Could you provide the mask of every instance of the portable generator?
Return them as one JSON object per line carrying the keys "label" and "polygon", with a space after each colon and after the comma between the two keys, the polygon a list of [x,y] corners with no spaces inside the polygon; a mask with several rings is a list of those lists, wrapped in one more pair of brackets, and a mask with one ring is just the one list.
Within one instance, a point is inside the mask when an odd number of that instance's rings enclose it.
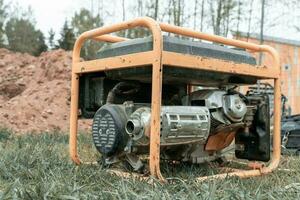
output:
{"label": "portable generator", "polygon": [[[251,94],[245,95],[236,90],[239,86],[255,84],[259,79],[274,79],[274,149],[272,159],[269,166],[250,170],[243,170],[226,174],[246,177],[268,173],[277,167],[279,161],[280,151],[280,71],[278,55],[274,49],[265,45],[259,45],[202,33],[188,29],[157,22],[150,18],[146,17],[134,20],[100,28],[85,32],[77,39],[73,54],[71,110],[70,149],[72,159],[77,165],[81,163],[77,153],[77,123],[79,110],[82,118],[93,119],[92,130],[92,137],[96,148],[101,154],[103,163],[108,166],[118,163],[127,163],[133,171],[141,172],[149,168],[151,175],[163,180],[159,166],[160,160],[164,160],[197,163],[202,163],[216,160],[223,157],[223,149],[227,147],[234,142],[235,158],[266,162],[270,161],[270,102],[267,95]],[[98,59],[87,61],[80,61],[80,49],[86,39],[90,39],[111,43],[98,50]],[[134,27],[147,27],[153,35],[143,38],[130,39],[109,35],[110,33]],[[249,51],[268,52],[275,63],[272,67],[257,65],[256,60]],[[162,31],[195,39],[163,35]],[[149,155],[149,163],[143,160],[144,155]]]}

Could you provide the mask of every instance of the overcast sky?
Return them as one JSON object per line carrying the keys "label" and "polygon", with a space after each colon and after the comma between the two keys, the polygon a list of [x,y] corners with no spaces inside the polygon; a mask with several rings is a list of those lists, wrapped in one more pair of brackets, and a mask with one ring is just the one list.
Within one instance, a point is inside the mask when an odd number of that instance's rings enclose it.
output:
{"label": "overcast sky", "polygon": [[6,0],[6,2],[12,2],[15,4],[19,4],[21,7],[26,8],[29,6],[31,6],[33,10],[33,15],[36,20],[37,24],[37,27],[47,34],[51,27],[52,28],[56,31],[54,32],[59,32],[59,31],[63,24],[66,18],[69,18],[78,7],[80,7],[79,3],[75,0]]}
{"label": "overcast sky", "polygon": [[[78,10],[84,6],[90,9],[90,4],[91,0],[5,0],[6,3],[19,4],[19,7],[26,8],[30,5],[33,10],[33,15],[36,21],[37,28],[41,29],[47,36],[49,31],[51,27],[58,34],[65,20],[66,19],[70,19],[74,12]],[[298,18],[293,17],[299,14],[298,10],[288,8],[285,15],[277,17],[276,26],[271,28],[265,29],[265,34],[268,35],[287,38],[288,39],[300,40],[300,33],[296,32],[294,28],[290,28],[292,27],[287,24],[293,23],[297,23]],[[116,10],[122,10],[115,6],[113,10],[112,16],[107,17],[106,24],[114,22],[117,22],[121,20],[121,14]],[[273,9],[266,10],[266,18],[275,13],[277,13],[273,11],[281,11],[284,9],[281,7],[276,8],[276,5],[271,5]],[[115,5],[118,0],[108,0],[110,1],[104,1],[109,5]],[[256,10],[260,9],[260,7],[257,7]],[[240,27],[243,29],[243,26]],[[247,0],[244,1],[247,2]]]}

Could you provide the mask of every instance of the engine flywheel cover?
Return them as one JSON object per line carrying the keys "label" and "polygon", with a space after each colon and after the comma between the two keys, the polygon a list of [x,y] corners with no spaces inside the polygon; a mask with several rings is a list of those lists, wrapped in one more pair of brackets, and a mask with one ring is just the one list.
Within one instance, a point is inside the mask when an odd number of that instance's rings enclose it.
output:
{"label": "engine flywheel cover", "polygon": [[122,150],[125,147],[127,139],[125,131],[124,126],[126,119],[125,111],[117,105],[112,104],[108,104],[101,107],[96,113],[94,117],[92,128],[93,141],[98,151],[106,156],[111,156]]}

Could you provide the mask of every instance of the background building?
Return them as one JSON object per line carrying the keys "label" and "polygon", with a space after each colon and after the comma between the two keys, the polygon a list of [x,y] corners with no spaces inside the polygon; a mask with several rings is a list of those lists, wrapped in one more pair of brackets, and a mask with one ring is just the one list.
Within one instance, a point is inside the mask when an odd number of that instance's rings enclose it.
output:
{"label": "background building", "polygon": [[[291,109],[291,114],[300,114],[300,41],[268,36],[263,36],[264,44],[269,45],[273,47],[277,50],[280,55],[282,71],[281,77],[282,79],[282,92],[288,99],[287,104]],[[260,34],[249,34],[242,32],[237,33],[233,33],[235,38],[245,41],[247,41],[259,44],[260,42]],[[263,54],[262,59],[262,64],[270,66],[272,64],[270,57]],[[258,58],[259,56],[258,54],[254,55]]]}

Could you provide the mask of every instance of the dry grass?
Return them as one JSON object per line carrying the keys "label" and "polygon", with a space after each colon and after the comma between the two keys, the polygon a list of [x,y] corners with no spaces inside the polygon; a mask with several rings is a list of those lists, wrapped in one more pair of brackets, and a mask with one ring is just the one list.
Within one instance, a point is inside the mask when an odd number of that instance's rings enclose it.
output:
{"label": "dry grass", "polygon": [[[184,165],[172,166],[165,164],[162,165],[164,176],[173,177],[173,183],[163,185],[156,181],[151,185],[145,182],[134,179],[126,179],[111,175],[97,165],[92,165],[76,166],[71,163],[68,156],[68,136],[60,133],[44,133],[37,135],[28,134],[20,136],[16,136],[7,130],[3,129],[0,132],[0,199],[300,199],[300,160],[296,157],[284,157],[279,168],[291,170],[279,170],[272,174],[261,177],[245,179],[234,178],[228,178],[224,180],[213,180],[200,183],[197,183],[194,178],[199,175],[215,173],[215,170],[210,170],[209,166]],[[96,156],[95,152],[89,140],[89,136],[83,134],[79,137],[82,145],[86,150],[81,152],[91,158]]]}

